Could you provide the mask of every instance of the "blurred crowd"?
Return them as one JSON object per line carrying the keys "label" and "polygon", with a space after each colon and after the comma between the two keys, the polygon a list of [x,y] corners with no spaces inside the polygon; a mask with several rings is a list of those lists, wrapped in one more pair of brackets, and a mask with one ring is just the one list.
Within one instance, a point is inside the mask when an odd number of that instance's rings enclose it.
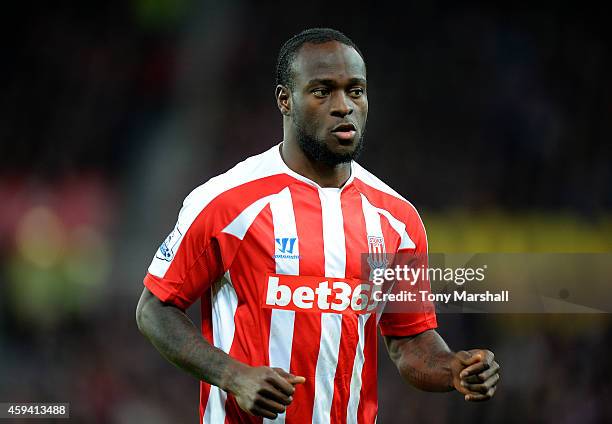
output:
{"label": "blurred crowd", "polygon": [[[5,11],[11,37],[3,53],[0,146],[0,401],[70,401],[74,423],[195,422],[198,414],[198,383],[166,363],[136,330],[134,311],[143,276],[155,250],[174,224],[182,199],[196,186],[249,155],[257,153],[282,140],[281,122],[273,97],[275,60],[282,42],[305,27],[328,26],[344,31],[364,52],[368,68],[370,110],[364,155],[359,161],[414,203],[421,212],[430,235],[430,251],[610,252],[612,248],[612,53],[607,15],[581,5],[523,6],[429,2],[403,6],[373,2],[354,5],[310,2],[294,4],[237,1],[135,0],[12,6]],[[460,396],[420,393],[403,384],[380,345],[380,423],[408,422],[441,423],[450,421],[592,423],[612,420],[610,372],[604,365],[612,350],[612,321],[608,315],[569,316],[443,315],[439,330],[453,348],[490,347],[500,358],[503,379],[497,398],[488,405],[465,405]],[[189,313],[199,322],[196,306]]]}

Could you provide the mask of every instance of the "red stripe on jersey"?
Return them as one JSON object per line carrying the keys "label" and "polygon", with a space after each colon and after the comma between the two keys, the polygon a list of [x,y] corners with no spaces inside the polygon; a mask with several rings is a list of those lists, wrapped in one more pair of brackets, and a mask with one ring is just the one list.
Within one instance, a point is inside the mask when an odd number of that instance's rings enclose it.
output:
{"label": "red stripe on jersey", "polygon": [[[346,423],[352,373],[359,338],[358,331],[358,321],[356,315],[348,316],[342,318],[342,330],[338,358],[338,364],[334,381],[334,392],[331,411],[331,423]],[[361,255],[368,251],[367,242],[366,226],[361,204],[361,194],[351,185],[344,190],[341,195],[341,205],[342,209],[345,239],[346,259],[345,274],[347,278],[361,278]]]}
{"label": "red stripe on jersey", "polygon": [[[286,419],[287,423],[311,423],[314,402],[315,374],[319,350],[319,342],[321,335],[321,313],[304,313],[296,312],[294,324],[294,334],[291,358],[290,372],[295,375],[303,376],[307,379],[304,384],[297,386],[291,405],[287,408]],[[300,259],[300,275],[325,276],[325,261],[324,257],[322,216],[320,200],[316,188],[305,184],[295,184],[290,187],[294,210],[299,245]]]}

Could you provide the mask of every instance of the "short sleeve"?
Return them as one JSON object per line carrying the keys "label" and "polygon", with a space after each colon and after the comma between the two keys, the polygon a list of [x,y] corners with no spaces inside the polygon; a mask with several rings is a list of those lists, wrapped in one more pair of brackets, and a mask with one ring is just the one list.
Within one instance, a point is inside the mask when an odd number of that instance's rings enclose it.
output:
{"label": "short sleeve", "polygon": [[[379,327],[383,336],[392,336],[403,337],[415,335],[437,327],[437,322],[434,305],[427,301],[420,301],[420,294],[415,302],[410,302],[405,312],[396,312],[397,308],[393,308],[394,312],[383,312],[379,322]],[[428,249],[426,233],[422,220],[413,206],[409,205],[408,213],[405,220],[407,233],[414,243],[414,247],[398,250],[396,257],[400,262],[413,262],[412,266],[427,268],[428,264]],[[417,294],[422,290],[430,291],[430,284],[425,271],[410,290]]]}
{"label": "short sleeve", "polygon": [[144,285],[161,301],[171,303],[181,308],[185,309],[195,302],[212,284],[222,276],[225,271],[218,242],[216,238],[213,213],[199,202],[197,196],[190,195],[185,200],[174,228],[162,243],[156,252],[144,280]]}

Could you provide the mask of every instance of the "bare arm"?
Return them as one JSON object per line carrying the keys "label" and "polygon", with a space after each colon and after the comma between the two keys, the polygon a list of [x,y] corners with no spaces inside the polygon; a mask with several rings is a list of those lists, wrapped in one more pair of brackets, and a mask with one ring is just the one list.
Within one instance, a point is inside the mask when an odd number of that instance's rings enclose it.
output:
{"label": "bare arm", "polygon": [[450,350],[444,341],[435,330],[429,330],[415,336],[405,337],[384,337],[389,354],[404,379],[419,389],[427,391],[450,391],[454,389],[452,381],[451,363],[455,355]]}
{"label": "bare arm", "polygon": [[251,367],[234,359],[221,350],[213,346],[203,337],[184,311],[173,305],[162,302],[145,287],[136,309],[136,319],[139,329],[168,361],[199,379],[207,382],[235,395],[239,407],[252,414],[274,419],[278,413],[284,412],[286,406],[290,404],[296,385],[304,382],[303,377],[296,377],[280,369],[265,367]]}
{"label": "bare arm", "polygon": [[213,346],[203,338],[199,331],[184,311],[173,305],[163,303],[147,289],[145,288],[140,298],[136,312],[136,318],[139,330],[147,337],[156,348],[169,362],[193,375],[198,379],[208,382],[225,390],[229,390],[231,385],[230,378],[241,364],[219,349]]}
{"label": "bare arm", "polygon": [[439,392],[450,391],[455,389],[464,395],[466,400],[475,401],[487,400],[494,395],[499,377],[499,365],[494,361],[492,352],[478,349],[469,351],[452,352],[438,333],[434,330],[428,330],[415,336],[403,337],[384,337],[389,354],[404,379],[421,390]]}

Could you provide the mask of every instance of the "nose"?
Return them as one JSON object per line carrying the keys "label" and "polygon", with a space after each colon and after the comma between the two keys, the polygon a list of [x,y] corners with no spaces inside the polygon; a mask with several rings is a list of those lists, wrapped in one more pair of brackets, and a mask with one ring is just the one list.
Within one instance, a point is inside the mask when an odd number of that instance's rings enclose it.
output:
{"label": "nose", "polygon": [[346,95],[344,92],[336,92],[332,97],[332,103],[330,112],[332,116],[344,118],[342,117],[352,114],[353,110],[352,102]]}

